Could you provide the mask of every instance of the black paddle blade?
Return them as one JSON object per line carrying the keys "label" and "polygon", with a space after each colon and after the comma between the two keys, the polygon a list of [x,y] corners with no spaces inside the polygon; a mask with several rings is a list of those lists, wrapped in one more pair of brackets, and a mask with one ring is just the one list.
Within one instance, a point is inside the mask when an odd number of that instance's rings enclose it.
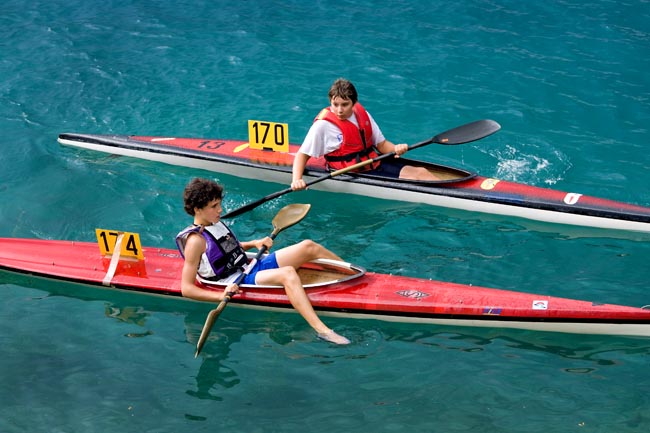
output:
{"label": "black paddle blade", "polygon": [[466,143],[478,140],[486,137],[498,131],[501,127],[496,121],[485,119],[469,123],[452,129],[437,135],[433,138],[433,142],[446,145],[454,145]]}

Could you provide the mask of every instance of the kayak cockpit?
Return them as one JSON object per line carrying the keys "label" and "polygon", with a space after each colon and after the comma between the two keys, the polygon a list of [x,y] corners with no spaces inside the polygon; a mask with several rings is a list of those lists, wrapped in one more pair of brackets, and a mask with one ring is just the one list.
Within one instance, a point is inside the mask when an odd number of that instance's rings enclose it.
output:
{"label": "kayak cockpit", "polygon": [[398,158],[393,161],[402,165],[408,165],[427,168],[426,169],[440,180],[434,181],[417,181],[406,179],[387,178],[379,174],[353,173],[352,175],[358,178],[364,179],[381,180],[399,183],[406,183],[429,184],[433,185],[454,183],[466,181],[476,177],[477,174],[466,170],[433,163],[402,158]]}
{"label": "kayak cockpit", "polygon": [[[363,276],[366,272],[365,268],[345,262],[327,259],[318,259],[305,264],[298,269],[298,274],[305,289],[329,286],[349,281]],[[204,285],[215,289],[224,288],[236,278],[237,274],[228,278],[216,281],[197,277],[200,282]],[[277,286],[267,285],[263,286],[243,284],[240,287],[251,288],[282,288],[282,286]]]}

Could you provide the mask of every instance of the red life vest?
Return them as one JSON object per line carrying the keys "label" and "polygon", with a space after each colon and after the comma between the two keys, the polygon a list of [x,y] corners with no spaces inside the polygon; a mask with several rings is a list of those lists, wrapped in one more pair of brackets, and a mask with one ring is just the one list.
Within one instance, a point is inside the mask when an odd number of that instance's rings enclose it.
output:
{"label": "red life vest", "polygon": [[[343,138],[342,144],[339,149],[324,156],[330,170],[338,170],[378,156],[373,145],[372,134],[372,126],[368,114],[361,104],[357,102],[353,107],[353,111],[359,125],[359,129],[355,124],[348,120],[341,120],[327,108],[323,109],[314,120],[326,120],[334,124],[341,130]],[[375,169],[379,166],[380,162],[375,162],[363,167],[358,171],[365,171]]]}

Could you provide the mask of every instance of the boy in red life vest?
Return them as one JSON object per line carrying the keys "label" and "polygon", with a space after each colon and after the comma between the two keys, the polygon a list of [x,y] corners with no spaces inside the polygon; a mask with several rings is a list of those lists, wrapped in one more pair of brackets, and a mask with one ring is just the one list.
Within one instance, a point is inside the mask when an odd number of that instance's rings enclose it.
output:
{"label": "boy in red life vest", "polygon": [[[293,166],[293,174],[291,186],[293,190],[301,190],[306,188],[306,184],[302,177],[307,161],[312,157],[324,156],[330,170],[338,170],[378,156],[377,149],[381,154],[394,152],[398,157],[408,150],[408,144],[394,144],[386,139],[372,117],[359,103],[356,89],[350,81],[340,78],[334,82],[329,91],[330,106],[322,110],[316,118],[294,159]],[[386,177],[428,181],[426,180],[440,180],[425,168],[401,164],[395,159],[375,162],[365,166],[361,170]]]}
{"label": "boy in red life vest", "polygon": [[[223,188],[211,180],[196,178],[186,186],[184,193],[184,207],[187,213],[194,217],[194,223],[179,233],[176,238],[178,248],[184,258],[181,280],[182,296],[202,301],[219,302],[223,300],[225,293],[239,289],[231,284],[222,293],[204,289],[196,285],[197,274],[206,279],[222,279],[230,276],[233,282],[246,264],[245,250],[272,246],[273,241],[270,237],[244,242],[238,241],[234,234],[220,219],[222,211],[221,205]],[[349,340],[333,331],[322,322],[316,314],[297,274],[297,270],[302,264],[320,258],[335,260],[342,260],[337,255],[311,240],[305,240],[299,243],[283,248],[260,259],[243,281],[243,284],[282,285],[292,305],[317,333],[319,338],[337,344],[350,344]]]}

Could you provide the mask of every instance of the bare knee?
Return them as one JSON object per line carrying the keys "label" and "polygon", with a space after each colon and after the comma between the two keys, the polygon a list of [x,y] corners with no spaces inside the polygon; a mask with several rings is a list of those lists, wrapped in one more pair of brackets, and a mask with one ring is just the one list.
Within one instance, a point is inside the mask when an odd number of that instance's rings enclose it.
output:
{"label": "bare knee", "polygon": [[301,284],[299,276],[295,268],[291,266],[285,266],[277,269],[278,275],[281,283],[285,288],[292,287],[296,286],[296,284]]}
{"label": "bare knee", "polygon": [[400,178],[425,181],[440,180],[440,178],[434,175],[434,174],[424,167],[408,166],[404,166],[400,173]]}
{"label": "bare knee", "polygon": [[317,243],[309,239],[305,239],[299,243],[301,251],[308,260],[312,260],[320,257],[323,247]]}

